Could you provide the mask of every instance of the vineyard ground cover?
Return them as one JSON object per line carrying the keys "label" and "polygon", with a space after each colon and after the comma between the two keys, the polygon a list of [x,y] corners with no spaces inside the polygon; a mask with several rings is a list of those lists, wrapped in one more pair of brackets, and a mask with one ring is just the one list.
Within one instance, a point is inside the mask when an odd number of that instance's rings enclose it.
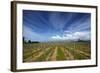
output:
{"label": "vineyard ground cover", "polygon": [[90,42],[51,42],[53,43],[47,42],[42,42],[40,43],[30,43],[32,44],[28,43],[26,44],[25,42],[23,45],[23,62],[35,62],[50,61],[56,61],[54,60],[59,61],[67,60],[65,61],[70,60],[81,60],[90,59],[91,57],[91,47]]}

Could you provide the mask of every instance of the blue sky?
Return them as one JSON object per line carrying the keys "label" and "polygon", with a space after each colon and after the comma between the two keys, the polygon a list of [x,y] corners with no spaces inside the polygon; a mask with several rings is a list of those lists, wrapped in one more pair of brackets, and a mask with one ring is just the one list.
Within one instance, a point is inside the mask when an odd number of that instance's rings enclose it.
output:
{"label": "blue sky", "polygon": [[77,39],[86,40],[90,40],[91,30],[91,14],[89,13],[83,13],[67,12],[63,12],[47,11],[41,11],[27,10],[23,10],[23,37],[25,37],[25,40],[38,41],[48,41],[63,40],[79,40]]}

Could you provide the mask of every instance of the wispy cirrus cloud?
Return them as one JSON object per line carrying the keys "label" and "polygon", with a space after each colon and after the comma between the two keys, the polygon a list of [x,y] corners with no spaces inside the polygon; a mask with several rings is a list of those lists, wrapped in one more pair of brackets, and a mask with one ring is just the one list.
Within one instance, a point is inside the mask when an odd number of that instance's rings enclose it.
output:
{"label": "wispy cirrus cloud", "polygon": [[70,24],[72,25],[68,27],[67,30],[74,31],[86,31],[88,28],[90,32],[91,24],[90,26],[91,22],[90,18],[87,18],[83,21],[80,20],[79,22],[75,21],[77,22]]}
{"label": "wispy cirrus cloud", "polygon": [[[63,13],[57,12],[59,13],[55,12],[51,12],[49,20],[52,26],[56,29],[62,30],[65,26],[67,22],[68,23],[70,21],[74,14],[69,13],[71,14],[68,13],[66,14],[67,13]],[[66,17],[65,18],[65,16],[66,16]]]}

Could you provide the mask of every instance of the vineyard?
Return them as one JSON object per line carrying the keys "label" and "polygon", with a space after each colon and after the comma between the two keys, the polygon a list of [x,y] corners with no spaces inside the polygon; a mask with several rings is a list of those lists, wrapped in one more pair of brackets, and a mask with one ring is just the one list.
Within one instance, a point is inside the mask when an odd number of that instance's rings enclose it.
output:
{"label": "vineyard", "polygon": [[69,42],[55,43],[56,42],[52,43],[48,42],[46,43],[24,43],[23,46],[23,62],[34,62],[49,61],[56,61],[71,60],[79,60],[90,59],[91,57],[91,51],[90,42]]}

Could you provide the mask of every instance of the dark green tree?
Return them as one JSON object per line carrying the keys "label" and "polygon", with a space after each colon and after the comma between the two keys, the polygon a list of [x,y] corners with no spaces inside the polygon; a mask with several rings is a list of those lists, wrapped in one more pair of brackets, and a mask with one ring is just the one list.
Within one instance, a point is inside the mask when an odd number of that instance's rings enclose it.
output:
{"label": "dark green tree", "polygon": [[23,43],[27,42],[25,41],[25,37],[23,37]]}
{"label": "dark green tree", "polygon": [[31,43],[31,40],[28,40],[28,43]]}

